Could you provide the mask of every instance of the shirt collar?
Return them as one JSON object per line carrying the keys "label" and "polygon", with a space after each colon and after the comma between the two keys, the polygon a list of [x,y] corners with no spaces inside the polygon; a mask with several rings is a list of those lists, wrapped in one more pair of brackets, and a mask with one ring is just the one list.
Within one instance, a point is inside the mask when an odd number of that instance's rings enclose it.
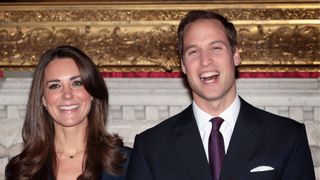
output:
{"label": "shirt collar", "polygon": [[[237,95],[235,99],[231,105],[220,114],[218,116],[224,119],[224,123],[223,123],[221,128],[228,126],[234,126],[240,110],[240,99],[238,95]],[[213,116],[200,109],[196,104],[194,100],[192,104],[193,106],[193,111],[198,127],[200,131],[204,128],[209,121],[209,120],[213,118]]]}

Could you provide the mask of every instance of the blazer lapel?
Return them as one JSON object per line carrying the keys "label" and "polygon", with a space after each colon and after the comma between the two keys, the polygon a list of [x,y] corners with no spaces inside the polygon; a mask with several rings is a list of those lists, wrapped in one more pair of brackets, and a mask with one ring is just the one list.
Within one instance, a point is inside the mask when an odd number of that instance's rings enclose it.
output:
{"label": "blazer lapel", "polygon": [[173,140],[173,146],[176,150],[188,172],[193,180],[210,180],[211,176],[209,167],[199,132],[192,109],[191,104],[182,114],[176,125],[173,130],[174,130],[175,137]]}
{"label": "blazer lapel", "polygon": [[261,138],[263,133],[262,124],[260,120],[256,114],[255,116],[255,108],[246,102],[241,98],[241,105],[239,115],[234,129],[226,155],[224,159],[220,180],[224,180],[237,179],[241,172],[242,168],[244,168],[250,157],[257,145]]}

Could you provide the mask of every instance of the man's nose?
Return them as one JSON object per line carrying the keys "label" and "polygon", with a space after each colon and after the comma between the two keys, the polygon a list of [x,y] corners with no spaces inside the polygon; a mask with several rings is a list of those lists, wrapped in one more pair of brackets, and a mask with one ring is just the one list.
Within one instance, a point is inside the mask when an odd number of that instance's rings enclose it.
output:
{"label": "man's nose", "polygon": [[210,52],[208,51],[202,51],[200,58],[201,63],[203,66],[207,66],[213,62],[213,58]]}

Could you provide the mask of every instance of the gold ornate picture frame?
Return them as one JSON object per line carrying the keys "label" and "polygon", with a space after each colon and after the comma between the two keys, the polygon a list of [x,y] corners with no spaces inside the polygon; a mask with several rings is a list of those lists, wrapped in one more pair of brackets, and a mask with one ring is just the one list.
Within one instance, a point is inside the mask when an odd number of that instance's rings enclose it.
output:
{"label": "gold ornate picture frame", "polygon": [[287,2],[279,1],[239,1],[210,2],[206,1],[168,1],[164,2],[150,1],[141,2],[129,1],[110,2],[106,1],[100,2],[66,2],[0,3],[0,71],[32,71],[36,65],[40,55],[49,48],[64,44],[71,44],[81,48],[90,56],[102,71],[115,72],[180,72],[180,63],[176,49],[176,29],[180,20],[188,11],[198,9],[214,11],[223,14],[236,25],[242,62],[239,68],[239,72],[311,72],[320,73],[320,11],[319,3],[315,1],[293,1]]}

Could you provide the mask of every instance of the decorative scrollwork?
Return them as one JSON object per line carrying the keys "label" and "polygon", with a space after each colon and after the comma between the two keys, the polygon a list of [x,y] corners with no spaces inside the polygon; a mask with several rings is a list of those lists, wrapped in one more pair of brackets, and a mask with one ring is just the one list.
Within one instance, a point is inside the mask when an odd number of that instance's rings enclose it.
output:
{"label": "decorative scrollwork", "polygon": [[[59,45],[70,44],[80,47],[92,57],[98,66],[157,66],[162,68],[167,71],[171,71],[179,66],[179,61],[177,62],[175,31],[175,26],[156,26],[147,31],[137,31],[131,32],[122,27],[106,28],[91,30],[91,26],[86,26],[81,28],[59,29],[55,27],[47,28],[43,28],[25,29],[25,33],[21,31],[21,27],[17,26],[15,32],[11,33],[4,29],[0,30],[0,47],[2,50],[0,53],[0,63],[10,66],[19,65],[27,65],[36,66],[38,57],[46,50]],[[83,32],[79,32],[83,29]]]}
{"label": "decorative scrollwork", "polygon": [[[172,9],[164,10],[115,10],[111,9],[103,10],[98,10],[91,9],[87,10],[34,10],[14,11],[16,10],[8,11],[0,11],[0,22],[64,22],[87,21],[173,21],[171,20],[178,21],[186,14],[188,10],[170,10]],[[311,9],[278,9],[274,8],[266,9],[258,9],[246,8],[236,9],[214,8],[211,10],[224,15],[233,20],[287,20],[320,19],[320,13],[317,8]]]}
{"label": "decorative scrollwork", "polygon": [[[111,8],[106,5],[104,9],[96,5],[89,8],[65,8],[51,7],[38,9],[31,6],[30,10],[26,9],[19,10],[19,6],[14,6],[10,8],[3,8],[0,12],[0,69],[10,70],[31,69],[36,65],[40,55],[49,48],[64,44],[71,44],[77,46],[86,51],[89,55],[100,68],[118,71],[171,71],[180,71],[179,60],[176,49],[176,30],[178,22],[189,9],[155,9],[135,9]],[[209,9],[225,15],[235,22],[239,37],[239,43],[242,59],[240,70],[250,67],[254,70],[263,67],[269,68],[282,66],[295,68],[299,67],[308,67],[314,71],[319,72],[320,58],[320,27],[319,23],[320,15],[318,8],[281,8],[277,7],[269,8],[221,8],[212,4]],[[197,6],[190,6],[190,9],[197,9]],[[254,25],[250,23],[258,19]],[[273,23],[266,23],[271,19]],[[297,23],[291,23],[293,19]],[[315,23],[310,23],[311,19]]]}

